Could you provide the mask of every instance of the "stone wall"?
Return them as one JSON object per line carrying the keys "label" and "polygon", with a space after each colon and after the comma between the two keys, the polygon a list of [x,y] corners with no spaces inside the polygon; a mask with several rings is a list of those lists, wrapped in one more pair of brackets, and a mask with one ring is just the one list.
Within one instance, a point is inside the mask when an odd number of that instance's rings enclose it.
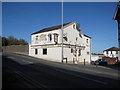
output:
{"label": "stone wall", "polygon": [[12,45],[8,46],[3,46],[2,49],[3,52],[17,52],[28,53],[29,51],[29,45]]}

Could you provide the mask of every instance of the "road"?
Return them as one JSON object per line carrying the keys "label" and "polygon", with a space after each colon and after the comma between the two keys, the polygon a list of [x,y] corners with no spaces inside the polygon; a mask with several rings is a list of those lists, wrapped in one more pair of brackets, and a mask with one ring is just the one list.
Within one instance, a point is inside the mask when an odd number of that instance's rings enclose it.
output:
{"label": "road", "polygon": [[[119,78],[117,79],[104,77],[94,74],[90,74],[86,71],[82,72],[82,67],[80,68],[81,72],[73,71],[74,70],[64,69],[63,67],[67,68],[66,67],[66,65],[60,63],[56,63],[42,60],[33,58],[31,57],[18,55],[16,54],[10,54],[6,53],[8,54],[3,54],[2,59],[3,77],[3,90],[7,88],[39,88],[44,89],[61,88],[118,88],[119,86]],[[14,79],[11,80],[12,76]],[[86,72],[88,73],[83,73]],[[108,76],[107,74],[106,76]]]}

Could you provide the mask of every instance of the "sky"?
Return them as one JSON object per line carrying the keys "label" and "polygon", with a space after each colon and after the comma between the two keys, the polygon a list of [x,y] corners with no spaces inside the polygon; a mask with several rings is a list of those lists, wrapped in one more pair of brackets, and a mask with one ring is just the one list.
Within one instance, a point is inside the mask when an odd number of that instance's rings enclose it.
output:
{"label": "sky", "polygon": [[[118,34],[118,30],[117,21],[113,20],[113,17],[116,9],[117,3],[115,2],[64,2],[63,13],[63,19],[64,23],[75,21],[80,24],[80,27],[83,33],[91,37],[92,39],[92,52],[95,53],[101,53],[106,49],[115,46],[117,47],[118,45],[118,40],[117,42]],[[42,29],[53,26],[60,25],[62,22],[62,7],[60,2],[16,2],[3,2],[2,5],[2,35],[6,37],[11,36],[11,35],[19,39],[21,38],[24,39],[30,43],[31,41],[31,34]]]}

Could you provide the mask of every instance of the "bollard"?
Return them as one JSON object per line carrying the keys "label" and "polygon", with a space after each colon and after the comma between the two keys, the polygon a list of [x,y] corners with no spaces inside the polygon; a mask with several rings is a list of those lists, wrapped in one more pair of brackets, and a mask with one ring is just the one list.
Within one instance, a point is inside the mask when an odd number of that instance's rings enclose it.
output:
{"label": "bollard", "polygon": [[85,65],[85,58],[84,60],[84,67]]}

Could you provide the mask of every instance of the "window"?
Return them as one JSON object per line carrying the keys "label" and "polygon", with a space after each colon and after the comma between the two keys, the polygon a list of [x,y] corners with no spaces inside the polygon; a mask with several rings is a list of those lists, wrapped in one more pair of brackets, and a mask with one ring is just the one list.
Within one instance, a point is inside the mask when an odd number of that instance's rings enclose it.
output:
{"label": "window", "polygon": [[48,37],[49,41],[52,41],[52,34],[48,34]]}
{"label": "window", "polygon": [[108,51],[106,51],[106,54],[108,54]]}
{"label": "window", "polygon": [[43,55],[47,55],[47,49],[45,49],[47,48],[43,49]]}
{"label": "window", "polygon": [[78,37],[76,37],[76,42],[78,39]]}
{"label": "window", "polygon": [[75,25],[73,25],[73,29],[75,29]]}
{"label": "window", "polygon": [[36,40],[38,40],[38,36],[36,36]]}
{"label": "window", "polygon": [[116,54],[118,54],[118,51],[116,51]]}
{"label": "window", "polygon": [[91,52],[87,52],[87,55],[91,54],[89,53]]}
{"label": "window", "polygon": [[35,55],[39,54],[38,53],[38,49],[35,49]]}
{"label": "window", "polygon": [[112,55],[112,50],[111,53]]}
{"label": "window", "polygon": [[86,39],[87,44],[88,43],[88,39]]}
{"label": "window", "polygon": [[73,53],[73,48],[71,48],[71,53]]}
{"label": "window", "polygon": [[82,39],[82,35],[80,34],[79,35]]}
{"label": "window", "polygon": [[57,44],[58,40],[58,34],[54,33],[54,42],[56,42]]}
{"label": "window", "polygon": [[63,40],[66,41],[68,40],[67,37],[63,37]]}

